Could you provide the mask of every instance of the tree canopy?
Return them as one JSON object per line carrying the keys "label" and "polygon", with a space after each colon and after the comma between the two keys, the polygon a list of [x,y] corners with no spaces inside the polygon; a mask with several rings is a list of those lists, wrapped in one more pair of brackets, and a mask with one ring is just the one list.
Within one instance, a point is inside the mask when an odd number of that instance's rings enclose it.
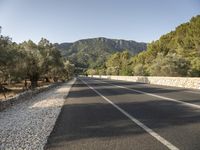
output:
{"label": "tree canopy", "polygon": [[[148,44],[147,50],[139,53],[139,54],[131,56],[126,52],[119,52],[112,55],[107,59],[104,65],[99,68],[104,68],[105,74],[112,75],[136,75],[167,76],[183,76],[200,77],[200,15],[192,18],[189,22],[182,24],[176,28],[176,30],[161,36],[159,40],[154,41]],[[96,70],[100,70],[97,67]]]}
{"label": "tree canopy", "polygon": [[68,79],[73,76],[74,69],[74,65],[69,62],[69,61],[62,57],[59,50],[51,43],[46,39],[42,38],[38,44],[37,44],[30,40],[28,41],[24,41],[23,43],[17,44],[8,37],[1,35],[0,40],[0,83],[3,83],[12,81],[17,82],[29,79],[32,87],[36,87],[38,79],[44,79],[48,82],[50,78],[55,81]]}

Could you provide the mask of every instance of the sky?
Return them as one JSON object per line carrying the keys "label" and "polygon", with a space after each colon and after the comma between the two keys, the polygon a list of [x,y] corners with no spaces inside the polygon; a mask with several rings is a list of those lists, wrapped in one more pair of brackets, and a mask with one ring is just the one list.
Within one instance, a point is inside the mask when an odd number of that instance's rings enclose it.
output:
{"label": "sky", "polygon": [[150,42],[159,39],[160,36],[173,30],[182,23],[187,22],[194,16],[200,14],[200,0],[0,0],[0,26],[2,26],[2,35],[9,36],[17,43],[30,39],[37,43],[42,37],[49,39],[52,43],[73,42],[82,39],[98,37],[103,37],[119,39],[134,40],[140,42]]}

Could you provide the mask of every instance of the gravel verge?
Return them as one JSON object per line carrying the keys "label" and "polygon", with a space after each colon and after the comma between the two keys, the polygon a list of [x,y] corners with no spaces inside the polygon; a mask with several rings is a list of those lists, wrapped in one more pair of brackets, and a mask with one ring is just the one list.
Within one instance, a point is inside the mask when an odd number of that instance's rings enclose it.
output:
{"label": "gravel verge", "polygon": [[67,95],[71,87],[76,79],[74,79],[66,83],[65,83],[57,87],[44,92],[40,93],[32,98],[31,100],[27,100],[21,103],[15,105],[1,112],[0,113],[0,150],[20,150],[24,149],[29,150],[42,150],[46,143],[48,137],[53,129],[54,125],[64,103],[65,99],[64,97]]}
{"label": "gravel verge", "polygon": [[1,100],[0,101],[0,111],[4,110],[5,109],[18,103],[20,103],[26,100],[28,100],[33,97],[37,95],[39,93],[46,91],[59,85],[63,83],[60,82],[59,83],[55,83],[48,85],[47,85],[40,87],[35,88],[37,89],[31,90],[30,90],[20,93],[13,97],[7,99]]}

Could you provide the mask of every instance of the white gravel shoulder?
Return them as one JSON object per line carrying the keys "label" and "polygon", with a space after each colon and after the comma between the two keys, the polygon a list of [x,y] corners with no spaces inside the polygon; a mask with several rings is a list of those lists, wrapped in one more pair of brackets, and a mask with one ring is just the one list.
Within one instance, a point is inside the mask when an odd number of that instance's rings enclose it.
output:
{"label": "white gravel shoulder", "polygon": [[71,87],[76,79],[74,79],[69,82],[63,85],[49,90],[41,93],[36,96],[30,100],[25,101],[9,108],[1,112],[0,113],[0,150],[20,150],[24,149],[29,150],[42,150],[47,141],[47,139],[53,129],[54,125],[63,105],[65,100],[64,98],[68,93]]}

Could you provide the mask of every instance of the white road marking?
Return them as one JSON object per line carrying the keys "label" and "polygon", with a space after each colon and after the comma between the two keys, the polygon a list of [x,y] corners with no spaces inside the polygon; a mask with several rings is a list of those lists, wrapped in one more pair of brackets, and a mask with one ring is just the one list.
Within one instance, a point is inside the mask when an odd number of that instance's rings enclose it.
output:
{"label": "white road marking", "polygon": [[96,80],[94,80],[102,83],[104,83],[109,84],[117,87],[126,89],[132,91],[143,94],[148,95],[150,96],[159,98],[170,101],[181,103],[182,105],[189,106],[191,107],[200,109],[200,105],[198,105],[182,101],[177,100],[175,99],[162,96],[158,95],[145,92],[129,88],[122,86],[117,85],[102,81]]}
{"label": "white road marking", "polygon": [[83,83],[84,83],[91,89],[105,100],[117,109],[126,116],[132,121],[142,128],[143,129],[153,137],[156,139],[171,150],[179,150],[179,148],[178,148],[162,137],[151,129],[138,120],[134,117],[132,116],[124,110],[110,100],[104,96],[99,92],[95,89],[89,85],[84,81],[79,78]]}
{"label": "white road marking", "polygon": [[196,94],[200,94],[200,92],[194,91],[184,91],[186,92]]}

